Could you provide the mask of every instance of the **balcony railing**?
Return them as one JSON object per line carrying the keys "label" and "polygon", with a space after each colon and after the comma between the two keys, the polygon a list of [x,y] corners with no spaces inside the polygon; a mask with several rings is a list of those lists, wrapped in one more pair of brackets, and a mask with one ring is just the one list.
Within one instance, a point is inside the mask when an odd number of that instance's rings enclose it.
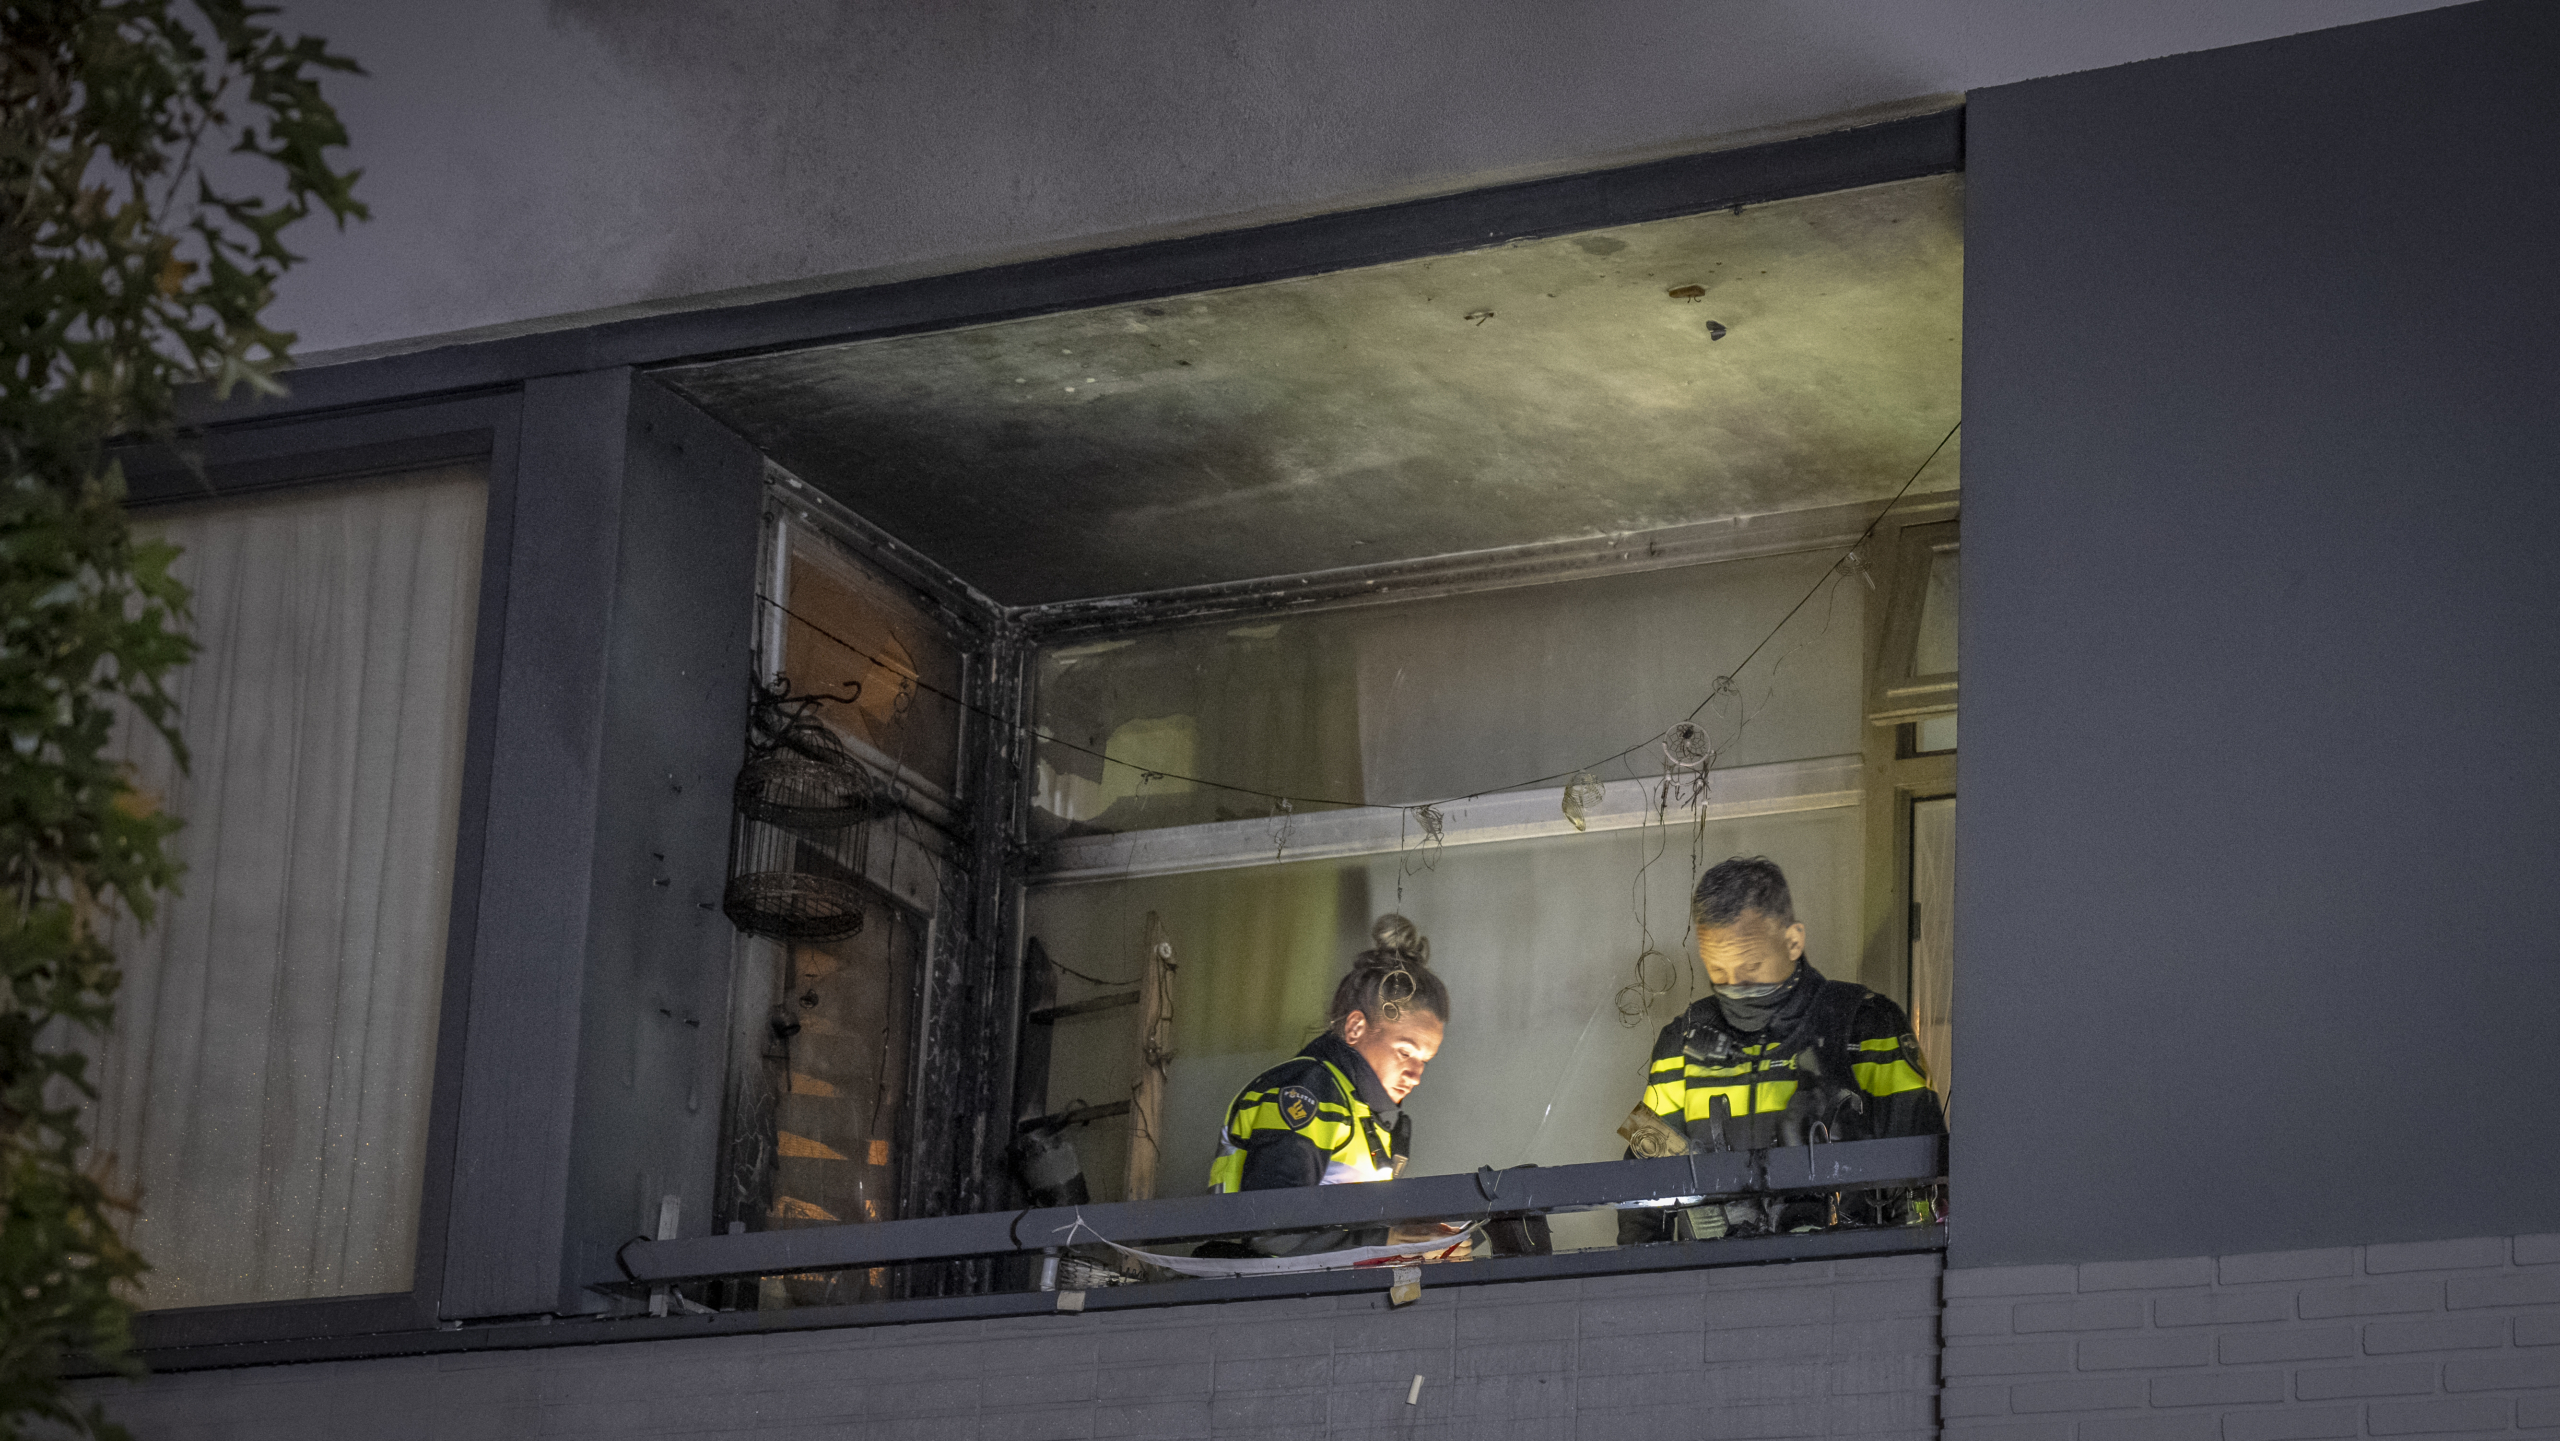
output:
{"label": "balcony railing", "polygon": [[[1929,1183],[1943,1176],[1944,1137],[1930,1136],[1547,1167],[1528,1166],[1371,1183],[1122,1202],[629,1243],[619,1257],[630,1283],[648,1285],[1039,1253],[1100,1237],[1130,1247],[1262,1233],[1548,1214],[1695,1197],[1741,1197],[1769,1193],[1854,1191]],[[1607,1269],[1639,1269],[1782,1258],[1788,1248],[1719,1241],[1695,1243],[1684,1256],[1631,1256]],[[1890,1250],[1929,1248],[1940,1229],[1931,1225],[1765,1239],[1801,1242],[1806,1254],[1843,1254],[1844,1238],[1861,1234]],[[1893,1232],[1907,1233],[1900,1245],[1880,1239]],[[1660,1246],[1620,1249],[1659,1253]]]}

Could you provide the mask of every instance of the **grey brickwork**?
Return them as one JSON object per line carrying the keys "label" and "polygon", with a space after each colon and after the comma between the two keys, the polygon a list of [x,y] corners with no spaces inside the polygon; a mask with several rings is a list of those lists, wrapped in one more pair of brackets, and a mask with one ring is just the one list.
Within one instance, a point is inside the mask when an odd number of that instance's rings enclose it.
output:
{"label": "grey brickwork", "polygon": [[[203,1372],[91,1386],[142,1441],[507,1441],[521,1437],[672,1436],[802,1441],[878,1438],[1226,1437],[1707,1438],[1720,1441],[1839,1436],[1915,1441],[1942,1430],[1945,1441],[2334,1441],[2560,1433],[2560,1236],[2526,1236],[2226,1257],[1960,1270],[1941,1274],[1934,1256],[1461,1287],[1428,1287],[1414,1306],[1390,1311],[1373,1295]],[[1404,1404],[1415,1374],[1424,1378],[1419,1405]]]}
{"label": "grey brickwork", "polygon": [[2560,1428],[2560,1235],[2454,1240],[2242,1256],[1958,1270],[1945,1274],[1944,1441],[2325,1441],[2329,1438],[2500,1435]]}
{"label": "grey brickwork", "polygon": [[[90,1386],[141,1441],[504,1441],[514,1438],[671,1436],[796,1441],[908,1438],[1443,1438],[1485,1441],[1702,1437],[1720,1441],[1833,1436],[1922,1441],[1934,1430],[1940,1258],[1917,1256],[1423,1290],[1415,1305],[1389,1311],[1378,1294],[977,1321],[202,1372]],[[1415,1375],[1424,1377],[1418,1405],[1405,1404]]]}

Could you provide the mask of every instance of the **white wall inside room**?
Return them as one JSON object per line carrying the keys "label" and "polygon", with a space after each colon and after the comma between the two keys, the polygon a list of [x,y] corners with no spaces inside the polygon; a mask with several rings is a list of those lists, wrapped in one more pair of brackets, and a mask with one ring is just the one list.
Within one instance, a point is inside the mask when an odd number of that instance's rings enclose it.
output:
{"label": "white wall inside room", "polygon": [[[1168,777],[1141,782],[1140,767],[1288,794],[1403,805],[1518,786],[1603,758],[1686,717],[1818,583],[1825,586],[1741,675],[1740,688],[1698,713],[1725,766],[1856,753],[1863,591],[1846,577],[1823,582],[1841,552],[1820,551],[1310,615],[1209,625],[1052,649],[1040,661],[1035,717],[1041,731],[1126,764],[1046,743],[1039,747],[1034,824],[1045,837],[1063,830],[1129,830],[1263,815],[1263,799]],[[1612,781],[1660,771],[1660,756],[1651,748],[1599,772]]]}
{"label": "white wall inside room", "polygon": [[868,272],[925,271],[1456,189],[1517,176],[1578,170],[1892,103],[2426,9],[2442,0],[2268,0],[2231,4],[2055,5],[2043,0],[1812,0],[1786,5],[1458,3],[1056,7],[983,0],[933,5],[746,0],[288,0],[283,25],[325,35],[369,72],[326,82],[349,127],[372,224],[294,233],[310,264],[289,279],[271,318],[300,334],[305,353],[677,302],[743,288],[791,288]]}
{"label": "white wall inside room", "polygon": [[[1112,981],[1135,975],[1147,914],[1160,915],[1178,958],[1175,1037],[1160,1174],[1165,1195],[1202,1189],[1226,1103],[1258,1071],[1294,1052],[1321,1027],[1325,1004],[1376,913],[1400,907],[1432,937],[1434,965],[1451,985],[1455,1013],[1442,1051],[1408,1105],[1415,1118],[1414,1174],[1461,1173],[1483,1165],[1556,1164],[1615,1159],[1623,1150],[1615,1129],[1639,1096],[1646,1059],[1658,1029],[1700,992],[1695,963],[1685,952],[1686,896],[1694,877],[1692,831],[1672,826],[1443,849],[1431,869],[1391,856],[1038,888],[1029,895],[1027,928],[1058,962]],[[1858,809],[1842,807],[1710,822],[1695,839],[1695,854],[1708,864],[1734,854],[1768,854],[1788,872],[1817,966],[1854,953],[1861,881]],[[1128,1007],[1059,1023],[1049,1104],[1123,1099],[1134,1076],[1136,1013]],[[1636,907],[1642,895],[1654,943],[1676,960],[1680,982],[1635,1025],[1621,1024],[1613,1003],[1645,942]],[[1110,1120],[1075,1133],[1096,1197],[1118,1197],[1125,1164],[1125,1122]],[[1608,1214],[1558,1218],[1559,1245],[1607,1245],[1615,1234]],[[1107,990],[1062,975],[1062,1001]]]}

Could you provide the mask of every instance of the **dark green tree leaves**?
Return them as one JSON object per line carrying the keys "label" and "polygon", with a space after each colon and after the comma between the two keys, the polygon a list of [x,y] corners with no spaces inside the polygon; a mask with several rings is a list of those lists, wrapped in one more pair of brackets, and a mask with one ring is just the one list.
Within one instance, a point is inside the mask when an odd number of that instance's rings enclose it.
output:
{"label": "dark green tree leaves", "polygon": [[148,1267],[119,1236],[113,1158],[87,1158],[80,1109],[92,1092],[78,1033],[103,1034],[111,1022],[119,973],[105,935],[116,916],[146,926],[178,872],[165,847],[178,824],[136,788],[111,748],[119,720],[151,727],[185,760],[167,677],[190,657],[186,590],[170,576],[173,549],[132,535],[110,442],[144,437],[169,442],[182,387],[273,392],[292,339],[261,320],[294,256],[282,236],[316,213],[342,224],[366,214],[351,192],[357,176],[327,163],[347,137],[319,82],[357,68],[316,39],[278,34],[271,6],[220,0],[0,0],[0,1441],[15,1441],[32,1422],[99,1436],[123,1434],[64,1388],[66,1362],[126,1366],[130,1307]]}

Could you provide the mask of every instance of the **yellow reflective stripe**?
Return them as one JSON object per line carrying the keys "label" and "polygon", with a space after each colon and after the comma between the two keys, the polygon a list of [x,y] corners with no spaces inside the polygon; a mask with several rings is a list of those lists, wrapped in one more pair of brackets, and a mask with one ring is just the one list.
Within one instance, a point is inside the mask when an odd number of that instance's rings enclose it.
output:
{"label": "yellow reflective stripe", "polygon": [[1677,1054],[1673,1056],[1656,1058],[1651,1062],[1650,1071],[1654,1075],[1674,1074],[1680,1071],[1686,1058]]}
{"label": "yellow reflective stripe", "polygon": [[[1241,1112],[1266,1103],[1274,1102],[1284,1088],[1270,1090],[1248,1091],[1240,1094],[1233,1108]],[[1338,1103],[1319,1099],[1316,1103],[1319,1113],[1328,1113],[1348,1119],[1353,1115],[1350,1109]]]}
{"label": "yellow reflective stripe", "polygon": [[[1334,1166],[1340,1166],[1350,1173],[1345,1179],[1387,1179],[1393,1176],[1392,1156],[1382,1160],[1372,1149],[1369,1128],[1374,1124],[1374,1114],[1359,1097],[1359,1093],[1346,1074],[1328,1060],[1325,1065],[1337,1085],[1339,1095],[1349,1100],[1349,1108],[1337,1108],[1345,1118],[1343,1139],[1330,1147],[1326,1183],[1335,1183]],[[1383,1133],[1375,1138],[1381,1148],[1392,1144]]]}
{"label": "yellow reflective stripe", "polygon": [[1927,1081],[1908,1062],[1898,1059],[1886,1063],[1859,1063],[1852,1066],[1853,1076],[1860,1089],[1872,1095],[1883,1096],[1927,1088]]}
{"label": "yellow reflective stripe", "polygon": [[1795,1080],[1788,1079],[1752,1082],[1719,1086],[1701,1086],[1694,1083],[1687,1089],[1685,1100],[1686,1116],[1693,1121],[1707,1119],[1710,1114],[1713,1096],[1723,1095],[1735,1117],[1783,1112],[1799,1086]]}
{"label": "yellow reflective stripe", "polygon": [[1322,1150],[1329,1153],[1340,1150],[1358,1138],[1358,1128],[1346,1122],[1333,1122],[1320,1119],[1297,1133]]}
{"label": "yellow reflective stripe", "polygon": [[1710,1118],[1713,1097],[1721,1095],[1726,1098],[1730,1111],[1737,1116],[1751,1114],[1751,1088],[1747,1086],[1701,1088],[1693,1086],[1687,1090],[1685,1101],[1687,1118],[1693,1122]]}
{"label": "yellow reflective stripe", "polygon": [[1759,1068],[1749,1062],[1739,1065],[1715,1067],[1692,1064],[1688,1069],[1688,1075],[1693,1078],[1727,1079],[1748,1076]]}
{"label": "yellow reflective stripe", "polygon": [[1863,1040],[1857,1043],[1857,1049],[1862,1051],[1883,1052],[1894,1052],[1900,1049],[1900,1041],[1898,1037],[1882,1037]]}
{"label": "yellow reflective stripe", "polygon": [[[1328,1062],[1323,1065],[1336,1084],[1338,1096],[1350,1098],[1350,1104],[1317,1098],[1315,1119],[1295,1133],[1317,1147],[1326,1157],[1328,1181],[1339,1167],[1357,1166],[1364,1176],[1376,1170],[1359,1120],[1369,1113],[1357,1100],[1357,1093],[1341,1070]],[[1247,1147],[1260,1132],[1290,1130],[1277,1100],[1286,1087],[1242,1090],[1230,1105],[1220,1151],[1211,1165],[1210,1188],[1212,1192],[1240,1192]]]}
{"label": "yellow reflective stripe", "polygon": [[[1290,1129],[1276,1101],[1262,1101],[1248,1108],[1240,1108],[1229,1124],[1228,1133],[1235,1144],[1244,1145],[1258,1132]],[[1340,1149],[1346,1136],[1357,1136],[1357,1128],[1340,1108],[1332,1108],[1333,1115],[1325,1114],[1326,1108],[1320,1106],[1318,1118],[1297,1132],[1326,1152]]]}
{"label": "yellow reflective stripe", "polygon": [[1683,1087],[1657,1084],[1647,1088],[1642,1097],[1642,1106],[1660,1116],[1673,1117],[1681,1115],[1683,1110]]}

